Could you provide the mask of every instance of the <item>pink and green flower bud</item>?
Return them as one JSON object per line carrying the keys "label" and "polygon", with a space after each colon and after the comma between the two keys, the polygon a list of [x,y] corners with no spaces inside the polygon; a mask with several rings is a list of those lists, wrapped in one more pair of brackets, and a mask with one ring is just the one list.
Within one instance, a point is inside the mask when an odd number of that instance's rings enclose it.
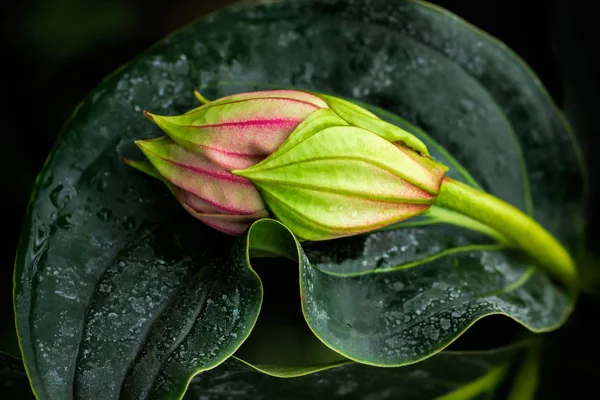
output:
{"label": "pink and green flower bud", "polygon": [[571,285],[578,279],[574,263],[566,249],[540,225],[516,208],[490,195],[445,177],[448,168],[431,159],[426,147],[418,138],[355,104],[335,97],[292,90],[279,90],[239,94],[208,102],[197,95],[206,104],[180,116],[165,117],[146,113],[169,136],[136,142],[150,162],[128,161],[130,165],[162,180],[188,212],[206,224],[232,235],[242,234],[253,221],[270,215],[278,219],[301,239],[316,241],[349,236],[377,229],[424,213],[435,203],[466,216],[495,230],[502,242],[522,249],[553,274]]}
{"label": "pink and green flower bud", "polygon": [[146,116],[156,123],[173,141],[191,152],[204,154],[211,161],[227,169],[242,169],[255,164],[265,158],[279,147],[293,130],[312,113],[321,108],[326,108],[327,104],[317,96],[305,92],[286,90],[277,90],[233,95],[208,103],[185,114],[177,116],[159,116],[146,112]]}
{"label": "pink and green flower bud", "polygon": [[303,240],[323,240],[352,235],[382,227],[420,214],[427,210],[437,197],[446,168],[429,158],[425,145],[411,134],[381,119],[363,108],[341,99],[299,91],[277,90],[232,95],[206,104],[180,116],[166,117],[146,113],[169,137],[136,142],[153,166],[153,170],[137,165],[132,165],[162,179],[167,184],[186,210],[205,223],[227,233],[240,234],[255,220],[273,214]]}
{"label": "pink and green flower bud", "polygon": [[324,240],[353,235],[383,227],[423,213],[433,204],[437,197],[447,168],[427,157],[423,156],[403,143],[393,143],[365,129],[350,125],[331,110],[323,109],[313,114],[298,127],[281,147],[265,160],[247,169],[232,171],[236,175],[246,177],[258,187],[271,213],[299,237],[306,240]]}
{"label": "pink and green flower bud", "polygon": [[254,185],[247,179],[233,174],[211,161],[203,153],[193,153],[178,145],[166,136],[156,139],[135,141],[149,160],[151,166],[139,164],[139,162],[128,162],[133,166],[164,181],[184,208],[192,215],[204,223],[218,230],[233,235],[241,235],[255,220],[269,216],[262,198]]}

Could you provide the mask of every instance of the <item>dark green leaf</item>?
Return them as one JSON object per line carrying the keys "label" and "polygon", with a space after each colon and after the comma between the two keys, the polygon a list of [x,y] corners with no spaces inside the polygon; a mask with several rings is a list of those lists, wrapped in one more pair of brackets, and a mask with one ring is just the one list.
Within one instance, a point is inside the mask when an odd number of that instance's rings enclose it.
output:
{"label": "dark green leaf", "polygon": [[[190,377],[201,370],[213,367],[233,353],[249,333],[257,316],[262,294],[260,284],[255,274],[246,268],[247,261],[236,261],[237,257],[245,258],[245,248],[241,243],[232,252],[232,262],[228,264],[223,256],[229,252],[216,244],[205,246],[211,232],[188,220],[175,218],[168,223],[154,228],[122,229],[122,236],[113,231],[113,246],[99,243],[96,238],[107,231],[106,224],[116,220],[90,215],[86,219],[84,207],[79,226],[55,232],[48,240],[53,258],[54,263],[48,263],[40,280],[22,283],[37,286],[36,320],[28,327],[32,336],[22,334],[27,357],[36,357],[30,368],[31,379],[44,385],[34,386],[39,398],[67,398],[71,393],[77,398],[154,398],[175,397],[183,392]],[[70,246],[56,245],[56,240],[69,240]],[[107,195],[104,201],[115,202],[115,197]],[[137,194],[125,202],[134,205]],[[106,266],[100,273],[94,269]]]}
{"label": "dark green leaf", "polygon": [[252,268],[259,273],[264,289],[264,300],[258,321],[249,337],[235,355],[259,370],[274,376],[285,377],[299,376],[350,362],[349,360],[325,346],[310,330],[303,317],[299,302],[300,290],[298,283],[297,242],[280,223],[268,220],[261,220],[252,226],[247,237],[250,255],[282,255],[294,261],[286,262],[280,258],[260,259],[252,259]]}
{"label": "dark green leaf", "polygon": [[[531,214],[574,251],[581,238],[581,209],[584,191],[584,178],[579,151],[572,134],[543,88],[525,64],[501,44],[454,17],[429,6],[411,2],[331,1],[308,7],[306,2],[295,2],[293,7],[272,6],[253,14],[257,23],[246,26],[243,48],[235,48],[240,59],[261,73],[258,82],[240,81],[233,68],[222,68],[212,82],[205,84],[207,95],[216,98],[233,92],[270,87],[304,87],[386,107],[427,131],[432,138],[423,137],[434,157],[452,167],[450,175],[491,192]],[[493,235],[467,220],[458,221],[445,210],[436,209],[428,216],[406,222],[405,228],[305,246],[309,261],[317,268],[302,267],[306,317],[314,332],[331,347],[351,358],[374,364],[395,365],[414,362],[441,349],[483,315],[504,313],[535,331],[548,331],[561,325],[572,309],[574,297],[548,280],[528,259],[493,244]],[[423,136],[422,132],[386,111],[369,107],[384,118]],[[260,63],[275,48],[283,54],[287,68],[280,68],[284,60],[266,65]],[[253,39],[269,15],[278,15],[279,23],[270,23],[269,33]],[[331,28],[330,15],[338,15],[337,30]],[[380,12],[368,12],[375,5]]]}
{"label": "dark green leaf", "polygon": [[[272,220],[260,220],[253,225],[248,236],[251,242],[254,230],[267,231],[278,241],[279,249],[270,249],[289,258],[295,258],[300,264],[300,288],[303,313],[312,331],[327,345],[344,356],[360,362],[374,365],[397,366],[412,363],[428,357],[444,348],[478,319],[491,314],[506,314],[534,331],[546,331],[554,328],[563,322],[570,307],[570,297],[559,290],[542,274],[529,267],[517,252],[487,250],[461,251],[422,261],[420,265],[397,269],[376,268],[347,276],[330,273],[327,267],[351,264],[358,260],[349,254],[354,250],[362,250],[358,258],[361,266],[373,256],[393,260],[403,253],[397,250],[392,256],[384,247],[403,242],[403,235],[409,235],[415,240],[414,228],[402,228],[329,243],[307,244],[308,257],[291,232],[280,223]],[[335,255],[336,251],[343,254],[341,264],[327,258],[327,264],[317,263],[325,256]],[[295,243],[296,255],[292,252]]]}
{"label": "dark green leaf", "polygon": [[[131,140],[159,136],[159,129],[143,118],[141,110],[177,115],[195,106],[191,90],[197,86],[210,98],[236,92],[267,87],[297,87],[328,93],[381,107],[371,109],[392,122],[406,126],[392,111],[430,134],[430,139],[408,126],[426,142],[433,156],[451,166],[450,175],[479,186],[529,212],[572,250],[579,239],[583,176],[571,134],[540,84],[523,63],[501,45],[456,18],[425,4],[395,0],[327,0],[283,2],[225,10],[175,33],[102,82],[76,111],[39,177],[18,250],[15,297],[18,327],[25,363],[39,398],[134,398],[178,397],[195,372],[214,366],[232,353],[248,335],[261,303],[260,283],[244,255],[246,242],[239,242],[227,263],[233,240],[199,224],[182,211],[162,185],[124,166],[123,157],[140,157]],[[518,254],[500,249],[492,232],[440,209],[390,230],[323,244],[304,245],[312,266],[304,258],[301,267],[305,314],[312,329],[332,348],[366,362],[395,365],[416,361],[442,348],[484,314],[505,313],[539,332],[557,327],[569,313],[573,300]],[[256,335],[240,353],[267,372],[292,375],[346,362],[328,350],[305,330],[302,339],[313,358],[283,357],[289,366],[257,349],[261,338]],[[281,247],[260,240],[251,236],[254,255],[281,254]],[[270,324],[267,312],[256,331]],[[218,369],[213,378],[224,379]]]}
{"label": "dark green leaf", "polygon": [[390,399],[417,400],[438,398],[451,399],[489,399],[488,394],[499,384],[514,353],[516,348],[509,348],[498,351],[482,352],[445,352],[416,365],[399,368],[379,368],[353,363],[302,377],[291,379],[282,379],[265,375],[236,359],[230,359],[218,368],[201,374],[194,379],[185,397],[186,400],[199,399],[221,400],[234,398],[260,400],[359,399],[369,400],[376,399]]}

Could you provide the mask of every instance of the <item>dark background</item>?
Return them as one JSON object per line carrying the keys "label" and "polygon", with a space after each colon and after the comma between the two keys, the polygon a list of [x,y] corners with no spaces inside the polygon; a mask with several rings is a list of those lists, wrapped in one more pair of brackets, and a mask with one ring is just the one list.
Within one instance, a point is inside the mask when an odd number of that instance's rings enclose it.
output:
{"label": "dark background", "polygon": [[[34,181],[66,120],[77,105],[105,76],[166,35],[193,20],[235,0],[156,1],[152,0],[38,0],[4,3],[1,15],[1,70],[0,110],[2,193],[2,248],[0,263],[0,341],[5,327],[13,323],[11,305],[12,269],[20,228]],[[505,42],[533,68],[569,119],[584,148],[591,180],[591,193],[587,231],[590,254],[583,265],[588,281],[597,279],[600,269],[593,264],[599,257],[596,244],[600,235],[600,213],[594,205],[599,203],[600,178],[597,173],[600,156],[594,155],[599,142],[594,116],[600,112],[600,94],[597,70],[599,66],[593,58],[600,48],[597,38],[597,19],[590,1],[557,0],[541,2],[521,0],[489,0],[483,1],[439,0],[433,2],[450,10]],[[548,372],[543,381],[552,389],[557,398],[593,385],[598,375],[594,360],[598,354],[594,325],[600,309],[600,304],[594,296],[583,295],[574,315],[564,328],[553,334],[546,364],[562,366]]]}

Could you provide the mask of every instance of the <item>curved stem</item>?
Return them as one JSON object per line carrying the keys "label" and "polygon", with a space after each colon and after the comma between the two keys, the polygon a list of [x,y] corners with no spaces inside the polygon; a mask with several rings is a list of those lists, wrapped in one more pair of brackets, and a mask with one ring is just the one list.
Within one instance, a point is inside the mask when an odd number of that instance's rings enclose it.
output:
{"label": "curved stem", "polygon": [[451,209],[470,217],[493,228],[501,233],[517,247],[525,252],[539,263],[539,267],[544,268],[547,272],[570,286],[577,284],[577,273],[574,262],[567,250],[548,232],[532,218],[513,206],[491,195],[449,178],[444,178],[439,195],[435,204]]}

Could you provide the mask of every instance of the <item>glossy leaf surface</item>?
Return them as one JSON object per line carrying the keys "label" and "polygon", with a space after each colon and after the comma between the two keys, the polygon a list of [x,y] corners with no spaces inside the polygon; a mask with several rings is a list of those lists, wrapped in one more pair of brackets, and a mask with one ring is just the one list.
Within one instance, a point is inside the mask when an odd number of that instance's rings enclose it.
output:
{"label": "glossy leaf surface", "polygon": [[[329,0],[280,2],[241,6],[217,13],[175,33],[102,82],[82,104],[68,124],[39,178],[22,235],[16,266],[16,304],[18,328],[25,363],[39,398],[179,398],[194,373],[218,364],[240,346],[254,324],[262,296],[259,283],[244,255],[244,239],[232,250],[234,241],[188,217],[161,184],[123,165],[123,157],[141,158],[132,140],[159,136],[161,131],[142,116],[142,108],[163,115],[177,115],[194,107],[193,87],[212,98],[255,89],[291,87],[332,94],[369,104],[372,112],[419,135],[435,158],[451,167],[448,175],[482,188],[530,213],[572,250],[578,245],[584,177],[570,132],[535,76],[505,47],[451,15],[422,3],[398,1]],[[555,328],[565,321],[574,299],[549,280],[517,252],[502,250],[493,231],[438,208],[428,214],[385,231],[319,244],[304,244],[300,267],[304,312],[311,328],[328,347],[365,363],[395,365],[415,362],[441,349],[479,318],[490,313],[505,313],[537,332]],[[334,352],[324,355],[324,346],[312,339],[319,357],[289,368],[308,371],[345,361]],[[256,255],[275,254],[281,249],[267,246]]]}
{"label": "glossy leaf surface", "polygon": [[508,366],[515,349],[505,349],[500,351],[484,352],[446,352],[416,365],[399,368],[380,368],[357,364],[346,365],[294,379],[280,379],[262,373],[234,358],[230,359],[218,368],[200,375],[193,380],[184,399],[220,400],[234,397],[262,400],[349,399],[365,400],[376,399],[380,400],[395,399],[417,400],[426,399],[489,399],[489,393],[493,391],[504,377]]}

